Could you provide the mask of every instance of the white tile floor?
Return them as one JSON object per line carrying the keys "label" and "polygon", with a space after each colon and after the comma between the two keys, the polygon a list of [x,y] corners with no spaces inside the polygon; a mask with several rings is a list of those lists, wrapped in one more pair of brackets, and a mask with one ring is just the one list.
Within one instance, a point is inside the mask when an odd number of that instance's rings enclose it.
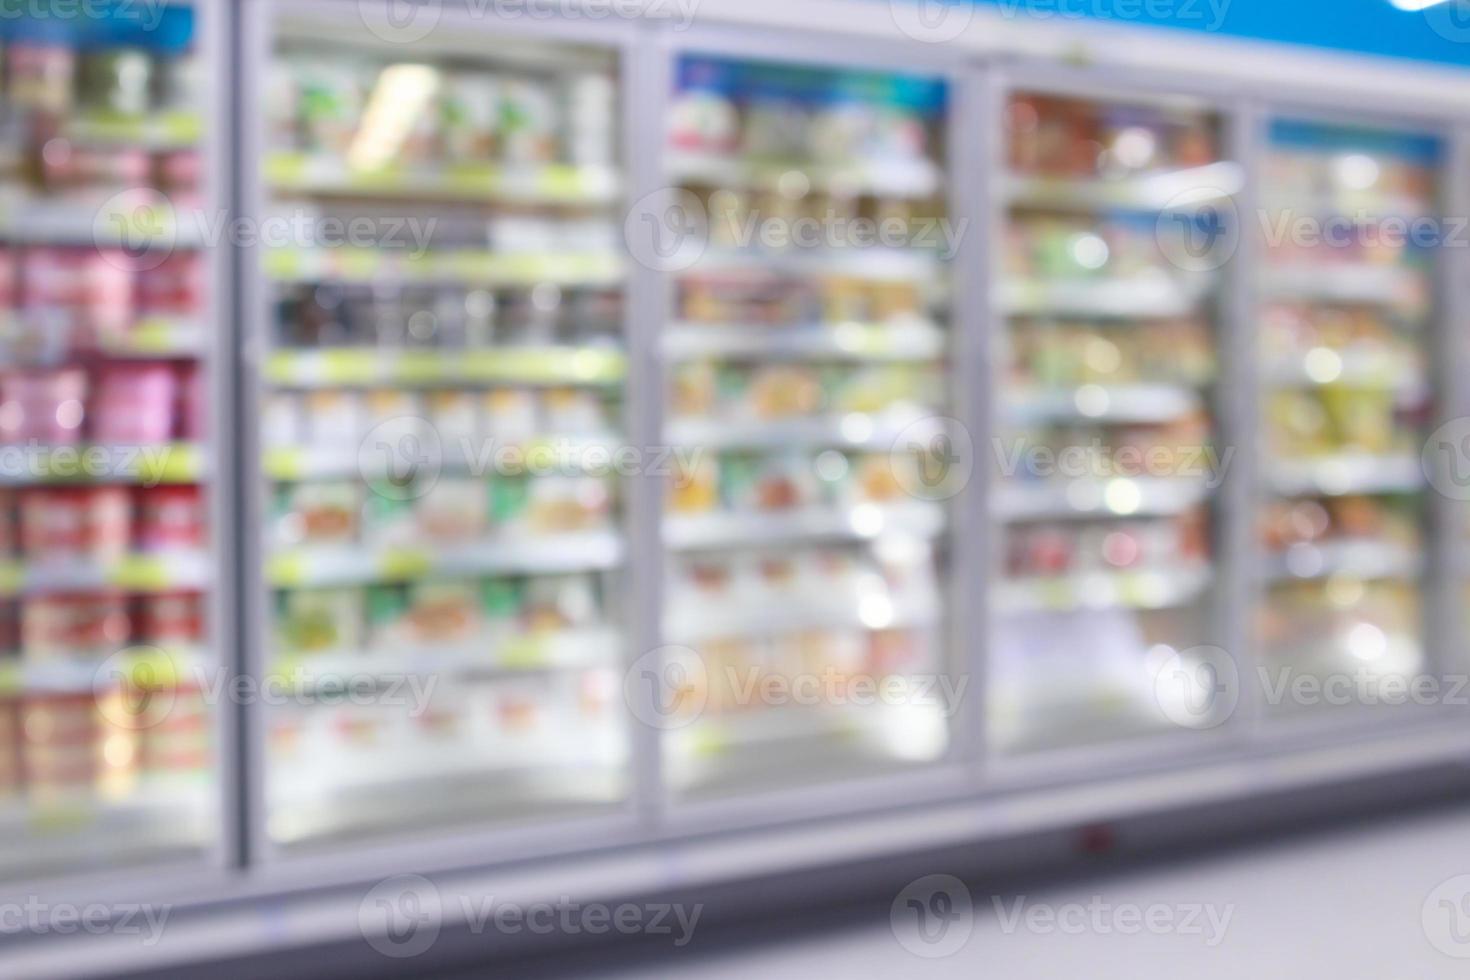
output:
{"label": "white tile floor", "polygon": [[[950,978],[1084,978],[1088,980],[1277,980],[1431,980],[1470,977],[1470,877],[1441,888],[1456,875],[1470,875],[1470,806],[1284,840],[1249,848],[1053,885],[1024,896],[1004,896],[999,914],[994,899],[975,890],[973,924],[967,941],[950,956],[930,960],[908,952],[883,914],[868,916],[817,933],[738,946],[695,940],[682,951],[628,967],[603,966],[582,975],[619,978],[677,975],[682,980],[845,980],[856,977]],[[1183,928],[1126,935],[1110,927],[1114,913],[1123,927],[1136,909],[1137,915],[1174,916]],[[1019,897],[1023,900],[1020,924],[1007,928]],[[953,926],[946,943],[962,940],[963,926]],[[1194,924],[1184,922],[1194,906],[1204,907]],[[1063,918],[1048,927],[1047,909]],[[1220,923],[1228,913],[1228,924],[1212,945]],[[1104,926],[1095,927],[1095,909]]]}

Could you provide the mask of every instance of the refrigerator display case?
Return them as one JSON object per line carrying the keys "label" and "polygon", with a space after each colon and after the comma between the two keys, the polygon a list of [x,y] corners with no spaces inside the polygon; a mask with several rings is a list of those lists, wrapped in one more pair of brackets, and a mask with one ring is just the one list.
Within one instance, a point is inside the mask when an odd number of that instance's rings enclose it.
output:
{"label": "refrigerator display case", "polygon": [[1217,492],[1225,476],[1222,431],[1215,395],[1220,376],[1222,267],[1207,248],[1191,250],[1181,234],[1226,240],[1235,233],[1232,197],[1243,185],[1242,169],[1226,157],[1219,111],[1190,98],[1101,100],[1072,92],[1016,87],[1004,99],[1004,175],[998,182],[1000,281],[992,304],[998,326],[992,338],[997,390],[994,404],[996,560],[988,715],[989,738],[1001,753],[1063,748],[1171,729],[1181,720],[1208,727],[1207,711],[1192,719],[1198,692],[1157,681],[1162,670],[1188,680],[1206,660],[1196,649],[1213,643],[1220,611],[1217,545],[1223,536]]}
{"label": "refrigerator display case", "polygon": [[[1426,133],[1321,120],[1354,109],[1328,93],[1295,116],[1285,94],[1021,59],[1006,63],[877,43],[828,52],[727,24],[684,34],[647,25],[520,23],[482,6],[428,5],[436,26],[410,42],[369,3],[249,3],[225,17],[171,3],[145,38],[101,21],[0,27],[0,829],[0,877],[100,882],[109,867],[179,858],[205,882],[161,896],[332,900],[376,877],[523,862],[530,880],[555,856],[580,866],[637,855],[630,887],[680,887],[759,848],[768,867],[800,850],[813,867],[876,856],[876,837],[924,847],[942,823],[956,842],[1097,826],[1174,806],[1259,805],[1267,792],[1421,767],[1461,753],[1453,711],[1396,730],[1347,712],[1331,725],[1256,724],[1281,674],[1422,674],[1462,638],[1445,569],[1463,570],[1423,441],[1470,386],[1438,358],[1441,289],[1465,278],[1459,250],[1363,245],[1365,227],[1462,211],[1447,160],[1470,158],[1470,127],[1425,111]],[[673,195],[698,253],[638,254],[633,232],[649,192]],[[1241,703],[1207,707],[1219,651],[1238,659]],[[1347,245],[1300,246],[1291,232],[1299,218],[1345,229]],[[671,717],[643,717],[649,672]],[[1210,248],[1237,236],[1247,263]],[[1166,740],[1182,723],[1221,734]]]}
{"label": "refrigerator display case", "polygon": [[[622,194],[619,57],[613,48],[528,38],[496,45],[481,25],[445,21],[410,49],[342,19],[281,11],[272,26],[264,139],[265,220],[284,218],[306,232],[261,250],[270,304],[254,327],[264,345],[260,410],[263,494],[264,585],[268,592],[264,671],[290,695],[266,709],[265,820],[270,842],[287,846],[373,835],[597,812],[615,807],[628,793],[627,726],[621,695],[627,579],[622,483],[611,450],[623,441],[625,262],[618,237]],[[362,239],[333,240],[333,228]]]}
{"label": "refrigerator display case", "polygon": [[199,221],[218,193],[205,148],[204,15],[188,5],[157,9],[157,21],[57,17],[40,8],[0,24],[0,55],[5,67],[0,110],[0,878],[31,878],[140,863],[200,863],[223,842],[216,763],[218,715],[209,696],[225,665],[219,644],[219,445],[205,390],[218,368],[225,328],[213,316],[214,263],[201,246]]}
{"label": "refrigerator display case", "polygon": [[946,79],[935,77],[697,53],[676,55],[662,161],[662,176],[699,220],[698,254],[668,276],[669,317],[659,341],[667,376],[662,435],[683,463],[664,493],[662,633],[671,692],[690,707],[661,733],[666,791],[687,800],[870,776],[941,759],[950,748],[956,701],[942,693],[954,667],[947,632],[951,560],[948,500],[960,489],[948,468],[955,442],[951,353]]}
{"label": "refrigerator display case", "polygon": [[1306,706],[1355,706],[1388,678],[1409,678],[1427,667],[1426,537],[1433,523],[1422,451],[1436,410],[1433,362],[1437,332],[1437,236],[1422,233],[1437,226],[1442,141],[1438,136],[1282,116],[1270,120],[1260,191],[1267,240],[1261,256],[1259,336],[1264,494],[1258,532],[1265,574],[1258,628],[1268,690],[1289,691],[1299,676],[1337,682],[1322,698],[1268,698],[1268,710],[1279,715]]}

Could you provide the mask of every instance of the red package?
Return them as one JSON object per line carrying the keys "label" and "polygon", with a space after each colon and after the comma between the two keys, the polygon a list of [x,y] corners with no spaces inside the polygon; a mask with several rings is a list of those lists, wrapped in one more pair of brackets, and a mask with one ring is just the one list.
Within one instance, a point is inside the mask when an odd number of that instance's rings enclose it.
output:
{"label": "red package", "polygon": [[140,272],[137,283],[139,309],[146,315],[180,317],[195,315],[202,309],[204,289],[204,265],[202,255],[196,251],[180,251],[171,255],[156,267]]}
{"label": "red package", "polygon": [[138,523],[137,539],[138,547],[144,550],[157,551],[197,549],[203,547],[205,520],[203,498],[198,486],[165,486],[146,488],[138,491],[137,507]]}
{"label": "red package", "polygon": [[21,613],[21,639],[27,659],[38,660],[59,657],[105,657],[126,646],[132,634],[132,623],[126,598],[120,592],[82,595],[55,595],[31,598],[24,602]]}
{"label": "red package", "polygon": [[204,625],[203,598],[199,593],[175,592],[141,597],[138,602],[137,633],[139,643],[159,647],[185,647],[197,645],[203,641]]}
{"label": "red package", "polygon": [[36,561],[78,559],[110,560],[127,553],[131,536],[131,502],[127,489],[120,487],[54,488],[28,490],[23,493],[20,506],[23,552]]}

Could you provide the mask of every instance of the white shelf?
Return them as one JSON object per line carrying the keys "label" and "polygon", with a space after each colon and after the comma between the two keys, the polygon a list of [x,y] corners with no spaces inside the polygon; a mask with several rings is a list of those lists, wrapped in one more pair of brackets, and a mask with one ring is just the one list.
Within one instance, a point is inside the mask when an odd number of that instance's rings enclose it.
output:
{"label": "white shelf", "polygon": [[910,410],[890,410],[880,414],[851,413],[846,415],[767,420],[735,419],[673,419],[667,424],[667,440],[676,445],[716,449],[737,448],[779,448],[789,446],[816,446],[864,449],[885,452],[903,450],[895,444],[902,435],[909,435],[920,441],[945,432],[944,421],[931,412],[913,406]]}
{"label": "white shelf", "polygon": [[267,578],[274,588],[294,588],[363,585],[387,581],[410,581],[432,576],[469,577],[503,574],[549,574],[612,569],[622,562],[625,550],[621,537],[611,530],[562,534],[509,536],[464,545],[421,550],[412,548],[324,547],[300,548],[277,553],[268,561]]}
{"label": "white shelf", "polygon": [[1161,274],[1127,279],[1025,280],[1008,279],[1002,283],[998,292],[1000,310],[1010,315],[1048,314],[1100,318],[1170,318],[1190,315],[1198,309],[1214,284],[1214,280],[1208,277],[1193,279]]}
{"label": "white shelf", "polygon": [[1417,579],[1424,571],[1424,558],[1419,550],[1374,540],[1339,540],[1318,544],[1298,543],[1281,552],[1267,556],[1266,564],[1267,578],[1272,581],[1317,580],[1339,575],[1362,579]]}
{"label": "white shelf", "polygon": [[1383,389],[1406,392],[1429,392],[1424,365],[1409,352],[1358,348],[1340,350],[1324,349],[1323,353],[1301,354],[1280,358],[1263,372],[1267,384],[1279,387],[1311,387],[1329,385],[1370,389]]}
{"label": "white shelf", "polygon": [[934,196],[942,188],[943,174],[936,164],[925,158],[910,160],[860,160],[839,164],[810,161],[765,161],[704,152],[674,151],[666,156],[666,172],[670,180],[683,184],[700,184],[718,187],[763,190],[777,189],[784,180],[806,180],[811,190],[824,193],[833,191],[894,198],[926,198]]}
{"label": "white shelf", "polygon": [[266,379],[277,386],[296,388],[328,388],[390,385],[420,387],[481,386],[499,384],[551,385],[614,385],[626,376],[626,355],[614,347],[506,345],[492,348],[449,350],[358,348],[332,348],[277,351],[267,359],[264,372]]}
{"label": "white shelf", "polygon": [[1198,392],[1184,386],[1161,384],[1133,385],[1086,385],[1073,389],[1011,389],[1003,394],[1004,415],[1012,424],[1035,424],[1053,420],[1092,420],[1113,424],[1144,424],[1169,422],[1203,411],[1203,401]]}
{"label": "white shelf", "polygon": [[623,190],[620,175],[610,167],[582,167],[560,164],[536,166],[504,166],[492,164],[448,164],[440,167],[415,169],[393,166],[374,171],[353,170],[342,160],[330,157],[278,152],[270,155],[265,162],[266,181],[275,192],[322,196],[373,197],[435,201],[504,203],[522,205],[603,205],[615,202]]}
{"label": "white shelf", "polygon": [[1293,216],[1354,218],[1360,214],[1366,217],[1369,223],[1380,222],[1385,218],[1412,219],[1434,215],[1434,202],[1406,195],[1387,195],[1374,191],[1364,193],[1342,192],[1336,195],[1305,191],[1299,192],[1268,192],[1263,195],[1262,206],[1269,216],[1289,214]]}
{"label": "white shelf", "polygon": [[694,645],[727,639],[765,637],[819,630],[863,631],[877,629],[907,629],[937,627],[941,618],[937,595],[896,598],[877,592],[879,597],[890,601],[891,608],[879,624],[864,622],[858,612],[862,597],[855,588],[820,597],[784,597],[755,608],[749,603],[734,601],[727,603],[710,601],[696,592],[672,596],[666,606],[670,611],[664,622],[664,636],[670,643]]}
{"label": "white shelf", "polygon": [[994,511],[1002,520],[1019,521],[1059,518],[1091,519],[1124,516],[1160,516],[1184,513],[1208,500],[1212,492],[1204,480],[1179,477],[1119,477],[1111,479],[1091,478],[1004,482],[997,488]]}
{"label": "white shelf", "polygon": [[209,474],[206,448],[193,442],[150,446],[111,446],[83,444],[72,447],[9,447],[0,453],[0,487],[125,484],[146,486],[192,484],[203,481]]}
{"label": "white shelf", "polygon": [[1349,264],[1328,264],[1266,265],[1258,271],[1261,292],[1272,298],[1391,306],[1415,305],[1428,299],[1431,278],[1428,272],[1397,265]]}
{"label": "white shelf", "polygon": [[875,361],[930,360],[946,356],[949,341],[943,330],[931,321],[919,320],[911,323],[810,325],[788,327],[759,324],[730,324],[710,325],[681,322],[672,323],[663,335],[662,349],[670,359],[687,360],[705,357],[746,357]]}
{"label": "white shelf", "polygon": [[146,646],[127,650],[126,661],[115,656],[95,657],[54,656],[42,659],[23,659],[0,663],[0,695],[14,695],[31,692],[91,694],[96,691],[101,669],[106,665],[109,672],[106,681],[125,667],[133,669],[152,668],[150,678],[164,684],[174,679],[184,682],[203,677],[209,663],[206,653],[200,648],[182,648],[156,651]]}
{"label": "white shelf", "polygon": [[1213,581],[1213,569],[1207,564],[1122,571],[1106,571],[1003,580],[996,584],[995,607],[1000,614],[1068,611],[1086,609],[1125,609],[1156,610],[1186,605],[1198,599]]}
{"label": "white shelf", "polygon": [[1391,493],[1412,493],[1424,490],[1425,478],[1419,457],[1408,455],[1376,455],[1350,453],[1312,459],[1269,461],[1266,467],[1269,486],[1278,494],[1284,496],[1302,496]]}
{"label": "white shelf", "polygon": [[1011,205],[1041,208],[1083,210],[1125,209],[1147,211],[1194,208],[1207,203],[1225,201],[1244,187],[1244,171],[1237,163],[1223,161],[1199,167],[1135,175],[1113,179],[1053,177],[1013,174],[1004,179],[1002,194]]}
{"label": "white shelf", "polygon": [[869,540],[894,532],[930,539],[940,534],[947,523],[943,506],[928,502],[914,501],[901,504],[861,504],[848,508],[809,508],[782,512],[685,514],[671,514],[664,518],[663,533],[666,546],[676,550],[686,550],[753,547],[790,542],[824,540]]}
{"label": "white shelf", "polygon": [[0,563],[0,596],[24,596],[50,593],[113,590],[142,594],[205,589],[214,579],[210,555],[202,552],[159,552],[128,555],[115,560],[99,561],[67,558],[45,561],[18,560]]}
{"label": "white shelf", "polygon": [[793,248],[784,250],[711,248],[685,275],[723,275],[751,273],[784,277],[813,278],[837,276],[854,278],[877,282],[930,282],[937,279],[944,266],[937,253],[920,249],[874,248]]}
{"label": "white shelf", "polygon": [[601,669],[615,670],[621,667],[621,636],[616,630],[606,628],[556,632],[542,635],[487,637],[483,642],[467,647],[411,647],[402,649],[338,651],[281,655],[274,665],[271,672],[307,686],[360,677],[440,676],[478,681],[514,678],[553,672],[573,672]]}
{"label": "white shelf", "polygon": [[[493,448],[473,439],[470,444],[452,438],[441,440],[439,453],[432,460],[442,472],[478,476],[496,472],[496,459],[476,456],[485,447],[503,451],[515,450],[528,469],[535,470],[543,460],[559,473],[564,466],[568,472],[611,469],[616,449],[627,444],[622,436],[611,432],[574,435],[548,435],[525,440],[495,438]],[[389,477],[388,459],[377,453],[363,454],[356,445],[284,446],[268,448],[263,452],[263,471],[269,479],[282,482],[294,482],[324,479],[367,479]]]}
{"label": "white shelf", "polygon": [[[136,237],[147,231],[151,236],[148,246],[161,251],[198,248],[205,243],[204,229],[190,212],[159,212],[155,217],[156,224],[141,228],[128,203],[121,197],[93,199],[40,198],[9,188],[0,188],[0,240],[28,244],[86,247],[127,247],[133,251],[141,244]],[[136,228],[133,234],[122,234],[121,227]],[[146,204],[152,198],[140,198]]]}

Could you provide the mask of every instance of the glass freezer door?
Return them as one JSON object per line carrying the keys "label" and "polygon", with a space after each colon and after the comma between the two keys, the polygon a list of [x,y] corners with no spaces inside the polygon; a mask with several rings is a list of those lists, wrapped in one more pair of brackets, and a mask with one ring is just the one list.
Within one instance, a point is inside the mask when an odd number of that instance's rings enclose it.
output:
{"label": "glass freezer door", "polygon": [[103,7],[100,16],[76,17],[37,4],[29,15],[0,22],[5,87],[0,105],[0,878],[29,877],[198,854],[220,842],[214,727],[224,666],[214,646],[216,599],[210,511],[214,428],[206,400],[206,377],[225,332],[210,320],[208,257],[201,238],[215,186],[206,176],[202,143],[202,15],[184,4],[155,8]]}
{"label": "glass freezer door", "polygon": [[1417,674],[1424,664],[1423,595],[1427,481],[1421,453],[1433,407],[1430,362],[1435,324],[1435,243],[1409,231],[1437,213],[1440,142],[1434,137],[1282,117],[1271,121],[1261,193],[1267,240],[1262,256],[1259,351],[1262,391],[1264,496],[1258,531],[1263,563],[1263,595],[1258,624],[1268,709],[1277,716],[1311,708],[1382,703],[1386,684]]}
{"label": "glass freezer door", "polygon": [[662,530],[666,553],[662,630],[677,712],[662,737],[665,781],[675,797],[694,799],[887,772],[943,757],[962,692],[952,682],[946,638],[950,477],[949,270],[954,247],[945,201],[946,83],[941,79],[690,54],[678,58],[663,160],[680,215],[699,228],[696,246],[669,261],[672,316],[661,337],[668,372],[663,434],[682,468],[668,481]]}
{"label": "glass freezer door", "polygon": [[994,338],[997,375],[994,514],[1000,528],[989,683],[989,732],[999,752],[1073,748],[1121,737],[1215,724],[1191,683],[1209,663],[1216,622],[1219,491],[1229,465],[1216,414],[1221,283],[1242,169],[1223,157],[1219,115],[1193,100],[1111,102],[1019,90],[1008,98],[998,311],[1005,326]]}
{"label": "glass freezer door", "polygon": [[273,35],[265,140],[266,220],[285,219],[286,234],[263,254],[270,295],[262,404],[269,621],[266,674],[286,695],[268,709],[267,787],[269,838],[282,846],[472,822],[537,819],[604,809],[625,797],[627,743],[620,686],[625,578],[621,480],[611,462],[622,431],[624,265],[619,236],[618,58],[610,49],[456,30],[448,19],[410,49],[380,41],[351,20],[295,20],[283,10]]}

